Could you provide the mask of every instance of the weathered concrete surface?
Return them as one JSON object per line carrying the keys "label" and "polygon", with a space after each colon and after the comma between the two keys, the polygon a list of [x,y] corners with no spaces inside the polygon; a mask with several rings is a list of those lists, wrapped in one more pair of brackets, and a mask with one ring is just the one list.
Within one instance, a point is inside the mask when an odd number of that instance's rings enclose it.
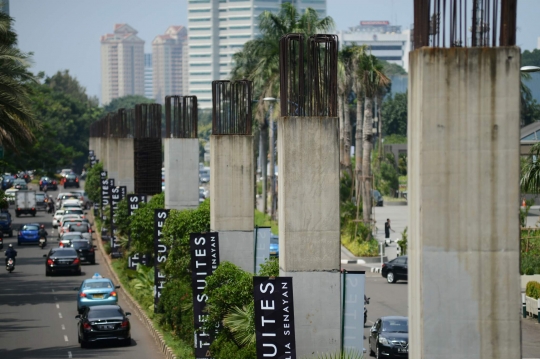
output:
{"label": "weathered concrete surface", "polygon": [[444,49],[422,48],[410,53],[408,151],[410,229],[409,242],[409,358],[462,358],[481,359],[496,358],[513,359],[521,358],[520,331],[519,222],[519,152],[520,50],[516,47],[506,48],[460,48]]}
{"label": "weathered concrete surface", "polygon": [[117,158],[118,158],[117,165],[118,170],[117,173],[117,178],[116,180],[119,186],[127,186],[127,193],[134,192],[134,142],[132,138],[117,138],[117,149],[118,153]]}
{"label": "weathered concrete surface", "polygon": [[[117,180],[118,176],[118,163],[119,165],[118,156],[118,138],[111,138],[113,137],[107,139],[108,144],[107,145],[107,164],[106,169],[108,172],[108,177]],[[117,186],[116,182],[115,183]]]}
{"label": "weathered concrete surface", "polygon": [[220,262],[228,261],[238,266],[249,273],[254,273],[254,235],[253,230],[250,231],[219,231],[219,250]]}
{"label": "weathered concrete surface", "polygon": [[340,229],[339,194],[339,122],[337,118],[314,117],[282,117],[278,123],[278,161],[279,165],[278,198],[280,262],[280,275],[293,277],[297,352],[299,359],[317,352],[324,353],[337,352],[340,347]]}
{"label": "weathered concrete surface", "polygon": [[101,157],[99,157],[101,163],[102,163],[104,171],[105,170],[107,170],[107,163],[108,151],[107,153],[108,141],[110,139],[102,137],[99,142],[100,142],[100,149],[99,153]]}
{"label": "weathered concrete surface", "polygon": [[199,144],[198,139],[188,138],[163,138],[164,148],[165,186],[165,208],[181,210],[184,209],[194,209],[198,207],[199,203],[199,192],[198,187],[199,181],[198,174]]}
{"label": "weathered concrete surface", "polygon": [[254,225],[254,195],[253,136],[225,135],[212,135],[210,139],[211,143],[210,199],[211,221],[211,229],[215,231],[253,231]]}

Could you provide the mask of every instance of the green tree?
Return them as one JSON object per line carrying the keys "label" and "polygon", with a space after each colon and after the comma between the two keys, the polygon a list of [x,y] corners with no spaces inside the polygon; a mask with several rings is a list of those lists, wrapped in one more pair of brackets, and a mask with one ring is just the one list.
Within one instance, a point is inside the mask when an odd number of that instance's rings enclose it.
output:
{"label": "green tree", "polygon": [[540,49],[535,49],[531,51],[527,50],[526,50],[522,52],[521,62],[521,66],[536,66],[540,67]]}
{"label": "green tree", "polygon": [[391,63],[385,60],[379,60],[380,62],[383,66],[383,71],[387,77],[397,75],[407,75],[407,73],[404,68],[397,64]]}
{"label": "green tree", "polygon": [[36,80],[32,73],[28,70],[29,64],[29,55],[22,52],[16,47],[17,41],[17,35],[12,29],[12,25],[13,19],[3,12],[0,12],[0,144],[12,149],[17,150],[22,146],[26,146],[30,144],[34,141],[33,129],[40,127],[31,108],[30,90],[31,86]]}
{"label": "green tree", "polygon": [[62,92],[67,95],[82,103],[97,107],[99,104],[97,97],[89,97],[86,92],[86,88],[81,85],[77,79],[73,77],[69,74],[69,70],[62,71],[58,71],[55,75],[45,79],[44,84],[46,85],[55,91]]}
{"label": "green tree", "polygon": [[132,250],[139,253],[153,253],[154,249],[154,210],[164,208],[164,193],[159,193],[161,194],[154,195],[148,203],[141,203],[138,210],[132,215],[130,230],[131,228]]}
{"label": "green tree", "polygon": [[136,104],[149,103],[154,103],[154,100],[145,97],[140,95],[128,95],[126,96],[120,97],[112,100],[109,104],[105,105],[104,108],[105,112],[117,112],[120,108],[130,109],[134,108]]}
{"label": "green tree", "polygon": [[85,190],[88,196],[92,202],[97,203],[101,203],[101,190],[100,192],[101,184],[100,180],[101,176],[101,172],[103,171],[103,166],[101,162],[99,162],[87,171],[87,177],[85,183]]}
{"label": "green tree", "polygon": [[529,156],[522,162],[521,167],[521,175],[520,184],[522,193],[539,194],[540,192],[540,143],[535,143],[531,148]]}
{"label": "green tree", "polygon": [[382,112],[384,119],[382,125],[383,135],[396,135],[407,136],[407,118],[408,114],[407,101],[407,93],[397,93],[393,96],[387,96],[382,104]]}

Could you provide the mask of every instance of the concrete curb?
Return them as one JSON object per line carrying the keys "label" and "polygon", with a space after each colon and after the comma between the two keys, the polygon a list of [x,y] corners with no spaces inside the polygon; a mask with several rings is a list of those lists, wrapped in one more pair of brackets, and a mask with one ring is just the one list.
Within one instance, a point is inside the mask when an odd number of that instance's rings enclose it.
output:
{"label": "concrete curb", "polygon": [[371,270],[372,273],[381,273],[381,268],[376,267],[372,267]]}
{"label": "concrete curb", "polygon": [[[121,286],[120,290],[125,298],[134,309],[135,314],[147,328],[166,359],[176,359],[176,357],[171,349],[166,344],[161,333],[154,327],[151,319],[146,314],[133,297]],[[92,218],[99,249],[102,253],[108,267],[115,282],[121,284],[120,280],[112,266],[112,261],[109,255],[107,255],[104,249],[101,234],[96,230],[95,221],[92,214]]]}
{"label": "concrete curb", "polygon": [[363,260],[360,259],[356,260],[341,260],[341,264],[363,264],[367,263]]}

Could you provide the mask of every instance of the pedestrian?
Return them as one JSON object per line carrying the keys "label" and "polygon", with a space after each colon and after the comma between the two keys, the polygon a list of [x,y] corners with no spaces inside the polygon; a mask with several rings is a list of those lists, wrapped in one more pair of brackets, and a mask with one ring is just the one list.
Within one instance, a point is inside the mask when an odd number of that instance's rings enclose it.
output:
{"label": "pedestrian", "polygon": [[385,221],[385,243],[387,247],[388,245],[388,241],[390,237],[390,231],[395,232],[391,227],[391,223],[390,219],[387,219],[386,223]]}

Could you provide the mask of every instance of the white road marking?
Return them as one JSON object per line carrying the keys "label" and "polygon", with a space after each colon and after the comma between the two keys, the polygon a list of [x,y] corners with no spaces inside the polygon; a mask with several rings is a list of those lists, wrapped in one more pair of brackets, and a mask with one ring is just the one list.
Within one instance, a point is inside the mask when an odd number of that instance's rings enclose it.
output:
{"label": "white road marking", "polygon": [[59,312],[58,314],[60,319],[61,318],[62,319],[63,318],[61,313]]}
{"label": "white road marking", "polygon": [[72,354],[71,351],[68,351],[68,358],[72,358]]}
{"label": "white road marking", "polygon": [[64,339],[67,343],[68,339],[67,335],[64,335]]}
{"label": "white road marking", "polygon": [[62,324],[61,326],[62,330],[65,330],[65,326]]}
{"label": "white road marking", "polygon": [[58,310],[59,308],[59,304],[57,302],[56,306]]}

